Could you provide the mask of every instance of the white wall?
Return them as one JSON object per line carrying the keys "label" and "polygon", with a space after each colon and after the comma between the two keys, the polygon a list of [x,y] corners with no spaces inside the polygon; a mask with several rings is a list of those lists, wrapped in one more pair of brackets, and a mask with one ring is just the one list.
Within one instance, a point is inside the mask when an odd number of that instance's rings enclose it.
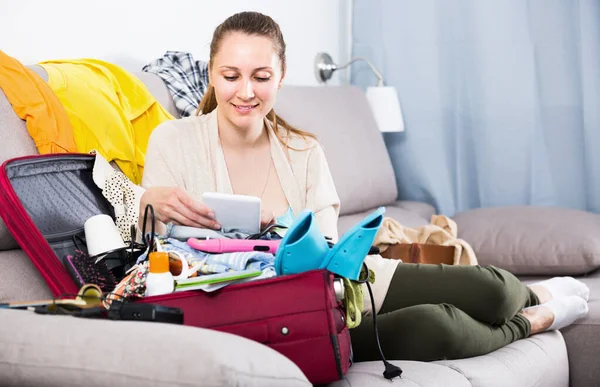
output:
{"label": "white wall", "polygon": [[[245,10],[255,10],[268,14],[280,24],[287,44],[288,68],[286,83],[296,85],[318,85],[314,73],[313,64],[316,52],[327,51],[335,60],[346,61],[348,54],[347,36],[342,36],[347,29],[349,0],[304,0],[300,1],[278,0],[100,0],[0,0],[0,49],[26,64],[32,64],[43,60],[73,58],[92,57],[116,63],[131,71],[138,71],[148,62],[163,55],[166,50],[190,51],[196,60],[208,60],[210,39],[216,26],[233,13]],[[341,81],[338,75],[331,83],[336,84]]]}

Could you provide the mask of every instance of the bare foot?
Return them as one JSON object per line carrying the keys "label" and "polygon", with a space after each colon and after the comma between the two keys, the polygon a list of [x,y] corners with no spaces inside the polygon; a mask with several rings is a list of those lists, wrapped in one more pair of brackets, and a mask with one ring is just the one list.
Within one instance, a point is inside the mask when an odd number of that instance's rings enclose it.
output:
{"label": "bare foot", "polygon": [[536,285],[530,285],[529,287],[537,296],[540,302],[540,304],[543,304],[553,299],[552,295],[544,286]]}
{"label": "bare foot", "polygon": [[552,311],[548,308],[541,305],[541,306],[526,309],[520,312],[530,323],[531,327],[531,335],[543,332],[551,326],[554,321],[554,315]]}

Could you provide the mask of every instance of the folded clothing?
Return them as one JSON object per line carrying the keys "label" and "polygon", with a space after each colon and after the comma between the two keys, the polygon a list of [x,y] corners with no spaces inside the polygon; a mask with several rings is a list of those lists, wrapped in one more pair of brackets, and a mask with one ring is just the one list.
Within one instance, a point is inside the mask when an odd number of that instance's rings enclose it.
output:
{"label": "folded clothing", "polygon": [[[222,273],[233,270],[240,271],[248,269],[259,270],[263,271],[269,268],[274,268],[275,255],[262,252],[242,252],[218,254],[211,254],[199,251],[192,248],[185,242],[172,238],[159,237],[160,250],[168,252],[176,252],[185,258],[190,266],[195,268],[199,274],[209,274]],[[137,263],[141,263],[146,260],[147,254],[145,253],[138,258]]]}

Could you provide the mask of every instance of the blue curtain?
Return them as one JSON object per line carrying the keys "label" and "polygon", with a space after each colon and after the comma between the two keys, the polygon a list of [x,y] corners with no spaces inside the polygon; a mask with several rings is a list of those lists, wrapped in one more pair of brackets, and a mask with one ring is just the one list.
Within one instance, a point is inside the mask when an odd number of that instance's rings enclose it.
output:
{"label": "blue curtain", "polygon": [[[382,71],[386,84],[397,88],[406,124],[406,132],[384,134],[396,174],[400,198],[431,202],[442,213],[449,215],[472,208],[511,205],[535,205],[556,206],[600,212],[600,0],[354,0],[352,55],[369,58]],[[364,87],[375,84],[375,78],[366,66],[355,65],[352,70],[352,83]]]}

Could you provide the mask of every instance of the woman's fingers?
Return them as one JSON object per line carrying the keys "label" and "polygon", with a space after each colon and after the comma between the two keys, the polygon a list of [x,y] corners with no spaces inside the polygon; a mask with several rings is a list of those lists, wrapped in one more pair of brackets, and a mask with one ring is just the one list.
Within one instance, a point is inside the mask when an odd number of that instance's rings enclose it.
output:
{"label": "woman's fingers", "polygon": [[196,215],[207,219],[214,220],[214,212],[209,208],[205,205],[197,201],[190,195],[186,191],[182,190],[178,190],[176,194],[179,200],[182,204]]}
{"label": "woman's fingers", "polygon": [[198,202],[186,192],[182,190],[178,190],[176,194],[177,200],[178,202],[175,207],[177,212],[188,220],[188,223],[196,225],[196,227],[204,227],[216,229],[220,229],[220,226],[214,218],[214,212],[203,204]]}
{"label": "woman's fingers", "polygon": [[176,212],[173,212],[168,215],[169,222],[178,225],[193,227],[202,228],[207,227],[199,223],[191,221],[190,219],[185,216],[181,214]]}
{"label": "woman's fingers", "polygon": [[163,223],[173,223],[187,226],[203,228],[220,229],[221,227],[214,218],[214,212],[209,208],[196,200],[182,188],[164,187],[152,187],[145,192],[142,198],[142,204],[149,203],[154,206],[155,218]]}

